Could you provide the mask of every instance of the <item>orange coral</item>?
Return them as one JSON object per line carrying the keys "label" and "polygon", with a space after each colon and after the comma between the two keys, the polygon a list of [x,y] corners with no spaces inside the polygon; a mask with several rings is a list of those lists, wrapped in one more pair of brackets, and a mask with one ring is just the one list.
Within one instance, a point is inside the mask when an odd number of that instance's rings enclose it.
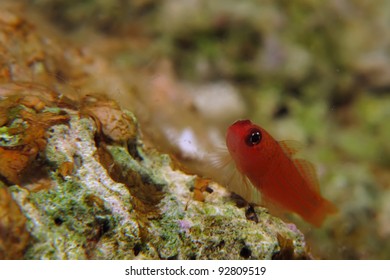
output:
{"label": "orange coral", "polygon": [[73,172],[74,167],[74,163],[72,162],[66,161],[68,162],[63,162],[58,169],[59,174],[63,177],[65,177],[71,175]]}
{"label": "orange coral", "polygon": [[209,179],[205,179],[198,177],[197,177],[194,184],[194,192],[193,196],[195,200],[199,201],[204,202],[205,198],[203,192],[205,192],[209,186],[210,181]]}
{"label": "orange coral", "polygon": [[119,106],[115,101],[106,99],[102,97],[98,97],[86,96],[82,101],[81,108],[80,110],[82,114],[87,115],[93,118],[95,122],[98,129],[98,133],[103,135],[109,139],[118,143],[130,141],[135,139],[137,134],[137,125],[135,121],[128,115],[121,110]]}
{"label": "orange coral", "polygon": [[[0,102],[0,125],[3,133],[0,139],[0,175],[11,183],[17,184],[21,183],[21,175],[37,157],[39,152],[45,148],[46,144],[46,130],[55,124],[68,122],[69,117],[65,112],[59,111],[59,113],[44,111],[47,105],[53,105],[53,96],[47,92],[42,92],[42,97],[29,91],[24,91],[20,85],[13,85],[16,87],[8,87],[6,91],[4,85],[0,87],[0,99],[3,95],[3,99]],[[17,90],[12,96],[10,89]],[[22,91],[25,95],[21,94]]]}
{"label": "orange coral", "polygon": [[0,148],[0,174],[4,177],[9,181],[13,183],[20,182],[19,177],[21,173],[28,165],[30,161],[30,157],[17,150],[7,150],[1,147]]}

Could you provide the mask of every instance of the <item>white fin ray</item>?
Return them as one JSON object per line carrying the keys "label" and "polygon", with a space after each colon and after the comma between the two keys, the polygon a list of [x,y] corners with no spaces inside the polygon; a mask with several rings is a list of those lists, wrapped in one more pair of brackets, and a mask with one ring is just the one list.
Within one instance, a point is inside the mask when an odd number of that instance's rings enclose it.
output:
{"label": "white fin ray", "polygon": [[243,197],[246,201],[250,203],[261,204],[261,193],[250,181],[245,175],[238,170],[227,148],[223,147],[209,157],[212,165],[220,170],[221,180],[217,180],[229,190]]}

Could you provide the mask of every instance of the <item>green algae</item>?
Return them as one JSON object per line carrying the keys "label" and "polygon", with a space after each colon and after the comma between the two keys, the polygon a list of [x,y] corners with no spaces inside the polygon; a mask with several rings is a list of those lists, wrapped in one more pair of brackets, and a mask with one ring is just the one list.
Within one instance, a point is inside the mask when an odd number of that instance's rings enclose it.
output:
{"label": "green algae", "polygon": [[0,146],[7,147],[15,147],[23,144],[23,133],[27,127],[27,124],[21,119],[16,117],[14,118],[13,118],[9,125],[1,127],[0,128]]}
{"label": "green algae", "polygon": [[12,147],[20,145],[22,143],[20,135],[15,135],[9,132],[10,128],[11,127],[1,127],[0,130],[0,146],[7,147]]}
{"label": "green algae", "polygon": [[[130,228],[137,227],[137,223],[129,216],[127,222],[112,213],[116,206],[111,204],[116,201],[105,201],[102,197],[102,192],[109,192],[113,199],[113,191],[103,187],[92,189],[92,184],[98,184],[97,180],[85,181],[80,180],[81,173],[86,173],[79,169],[79,174],[73,177],[69,175],[64,179],[53,171],[51,176],[55,186],[48,190],[43,190],[36,192],[28,192],[17,186],[11,187],[15,200],[22,204],[22,210],[28,218],[28,226],[36,241],[28,250],[24,257],[34,259],[75,259],[98,258],[114,258],[107,252],[101,255],[99,247],[101,246],[115,250],[113,243],[119,248],[124,247],[120,254],[115,254],[115,258],[128,258],[133,256],[130,251],[124,250],[132,247],[138,239],[134,234],[138,231]],[[67,126],[60,125],[53,128],[47,149],[49,157],[53,162],[62,162],[67,154],[66,158],[70,158],[69,152],[76,152],[71,149],[66,150],[66,146],[57,144],[64,144],[64,130]],[[78,133],[81,142],[90,140],[92,136],[91,131],[91,122],[84,119],[77,123],[86,131]],[[131,213],[131,205],[123,201],[128,213]],[[104,244],[99,244],[99,240],[104,240]],[[127,226],[131,229],[121,229]],[[110,195],[107,196],[103,198],[109,199]]]}

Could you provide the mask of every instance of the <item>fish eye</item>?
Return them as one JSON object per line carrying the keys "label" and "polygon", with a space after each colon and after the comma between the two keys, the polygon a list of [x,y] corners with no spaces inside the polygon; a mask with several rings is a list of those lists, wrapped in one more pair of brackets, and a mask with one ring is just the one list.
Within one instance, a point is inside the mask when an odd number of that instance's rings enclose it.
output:
{"label": "fish eye", "polygon": [[256,129],[251,131],[250,132],[246,139],[246,144],[249,146],[254,146],[260,143],[262,138],[262,134],[261,134],[260,130]]}

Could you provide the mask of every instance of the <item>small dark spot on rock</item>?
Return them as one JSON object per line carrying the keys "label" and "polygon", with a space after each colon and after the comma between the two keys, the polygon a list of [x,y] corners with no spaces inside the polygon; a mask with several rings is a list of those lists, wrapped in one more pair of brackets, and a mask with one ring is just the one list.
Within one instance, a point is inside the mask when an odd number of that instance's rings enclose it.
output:
{"label": "small dark spot on rock", "polygon": [[246,246],[245,246],[241,249],[240,254],[240,255],[242,258],[249,259],[251,257],[251,253],[252,253],[250,249]]}
{"label": "small dark spot on rock", "polygon": [[209,187],[207,187],[206,190],[208,193],[213,193],[213,189]]}
{"label": "small dark spot on rock", "polygon": [[100,228],[100,236],[101,236],[109,231],[111,227],[110,225],[110,221],[107,219],[103,218],[99,218],[98,217],[97,222]]}
{"label": "small dark spot on rock", "polygon": [[191,260],[196,260],[197,259],[197,255],[194,253],[192,253],[188,255],[188,259]]}
{"label": "small dark spot on rock", "polygon": [[110,229],[110,224],[108,220],[105,220],[102,227],[102,232],[105,233],[109,231]]}
{"label": "small dark spot on rock", "polygon": [[142,161],[143,159],[142,155],[138,152],[137,145],[137,141],[135,140],[131,141],[128,141],[127,144],[127,149],[130,155],[135,159],[139,161]]}
{"label": "small dark spot on rock", "polygon": [[244,207],[248,205],[248,202],[243,198],[237,194],[233,193],[231,193],[230,197],[235,203],[238,208],[240,208]]}
{"label": "small dark spot on rock", "polygon": [[248,205],[250,206],[246,209],[245,214],[246,218],[251,221],[255,221],[253,222],[257,223],[259,222],[258,217],[255,211],[253,206],[252,205]]}
{"label": "small dark spot on rock", "polygon": [[138,256],[142,249],[142,248],[141,244],[137,243],[137,245],[136,243],[133,249],[133,252],[135,256]]}
{"label": "small dark spot on rock", "polygon": [[223,240],[221,241],[219,241],[221,242],[217,245],[218,249],[222,249],[225,245],[225,241]]}
{"label": "small dark spot on rock", "polygon": [[67,115],[67,112],[64,110],[60,110],[59,113],[59,115]]}
{"label": "small dark spot on rock", "polygon": [[64,222],[60,217],[56,217],[54,220],[54,223],[58,226],[62,225],[63,221]]}
{"label": "small dark spot on rock", "polygon": [[280,260],[281,258],[280,259],[281,252],[279,251],[277,251],[273,253],[272,256],[272,260]]}
{"label": "small dark spot on rock", "polygon": [[177,260],[178,259],[178,255],[174,255],[167,258],[169,260]]}

